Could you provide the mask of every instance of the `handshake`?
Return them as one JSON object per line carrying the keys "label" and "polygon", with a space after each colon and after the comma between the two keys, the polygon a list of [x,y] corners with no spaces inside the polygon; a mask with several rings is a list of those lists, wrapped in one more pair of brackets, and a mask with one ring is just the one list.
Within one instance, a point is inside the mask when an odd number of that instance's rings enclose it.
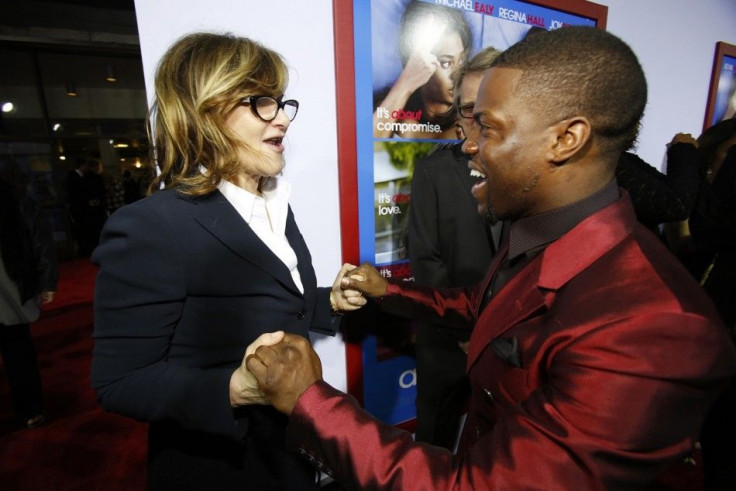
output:
{"label": "handshake", "polygon": [[[248,346],[241,364],[231,376],[229,390],[231,407],[253,404],[271,404],[278,410],[286,414],[290,414],[299,397],[315,382],[322,380],[322,372],[321,361],[308,340],[301,336],[278,331],[263,334]],[[358,267],[348,264],[343,265],[332,286],[330,293],[330,301],[332,309],[338,311],[350,311],[360,309],[367,301],[365,297],[378,297],[385,294],[387,282],[372,265],[365,263]]]}

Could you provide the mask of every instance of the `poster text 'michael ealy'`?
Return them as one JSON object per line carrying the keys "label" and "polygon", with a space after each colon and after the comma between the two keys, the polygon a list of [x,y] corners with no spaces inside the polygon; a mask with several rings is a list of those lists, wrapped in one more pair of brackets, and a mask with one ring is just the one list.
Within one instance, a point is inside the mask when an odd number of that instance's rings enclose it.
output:
{"label": "poster text 'michael ealy'", "polygon": [[[435,0],[435,4],[489,15],[494,15],[495,6],[491,4],[483,2],[478,2],[470,0]],[[544,17],[532,15],[509,8],[498,8],[496,12],[498,17],[501,18],[540,27],[545,27],[545,21]]]}

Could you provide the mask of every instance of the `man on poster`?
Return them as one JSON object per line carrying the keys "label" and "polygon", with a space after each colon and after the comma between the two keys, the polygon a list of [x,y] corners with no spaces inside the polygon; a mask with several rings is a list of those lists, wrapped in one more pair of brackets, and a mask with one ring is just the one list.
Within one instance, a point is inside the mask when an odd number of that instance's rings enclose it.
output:
{"label": "man on poster", "polygon": [[706,296],[652,233],[637,223],[628,195],[619,191],[614,178],[616,161],[634,140],[646,102],[646,81],[632,50],[614,35],[591,28],[570,27],[529,37],[500,55],[482,82],[474,112],[475,124],[464,149],[475,158],[471,166],[488,177],[473,190],[481,211],[512,222],[510,231],[485,280],[472,289],[438,291],[410,284],[389,283],[367,264],[358,268],[344,284],[379,300],[384,310],[439,317],[443,322],[473,328],[469,348],[468,373],[473,391],[458,457],[446,450],[413,442],[410,434],[378,422],[359,408],[355,400],[322,382],[320,362],[306,339],[280,333],[267,335],[252,347],[246,366],[276,409],[291,416],[286,442],[347,487],[362,489],[628,489],[645,487],[692,451],[706,413],[725,381],[736,373],[736,353]]}

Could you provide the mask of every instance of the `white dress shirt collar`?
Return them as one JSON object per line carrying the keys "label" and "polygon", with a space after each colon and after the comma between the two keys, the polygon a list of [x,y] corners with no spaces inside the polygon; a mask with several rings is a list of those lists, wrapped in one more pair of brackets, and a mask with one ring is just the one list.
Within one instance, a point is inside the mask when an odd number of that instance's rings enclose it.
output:
{"label": "white dress shirt collar", "polygon": [[262,196],[258,196],[247,191],[228,181],[222,180],[217,186],[219,190],[261,240],[287,267],[297,288],[304,294],[304,289],[298,269],[298,259],[285,234],[285,230],[289,206],[288,201],[291,190],[290,184],[282,179],[271,178],[267,189],[262,191]]}
{"label": "white dress shirt collar", "polygon": [[268,189],[262,192],[262,198],[243,189],[228,181],[222,180],[218,185],[218,189],[235,208],[247,223],[251,223],[253,215],[254,205],[258,199],[263,199],[270,223],[271,230],[274,234],[281,235],[285,234],[286,221],[288,214],[288,202],[291,191],[291,185],[282,179],[272,178],[275,184]]}

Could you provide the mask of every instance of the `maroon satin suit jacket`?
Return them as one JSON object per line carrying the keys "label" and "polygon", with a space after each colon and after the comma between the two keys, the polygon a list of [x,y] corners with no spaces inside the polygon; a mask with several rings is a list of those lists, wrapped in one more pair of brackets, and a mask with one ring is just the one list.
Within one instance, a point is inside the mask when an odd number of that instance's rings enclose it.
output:
{"label": "maroon satin suit jacket", "polygon": [[429,310],[456,324],[476,322],[470,341],[468,369],[472,392],[462,445],[456,457],[441,449],[414,443],[409,434],[378,422],[357,406],[355,400],[318,381],[299,398],[287,430],[288,443],[347,486],[364,489],[566,489],[633,489],[645,487],[671,463],[680,461],[691,452],[707,411],[725,380],[736,372],[736,353],[708,298],[653,234],[637,223],[627,195],[616,202],[594,214],[552,244],[505,285],[480,314],[478,310],[486,282],[472,289],[435,292],[412,285],[391,285],[383,306],[388,310],[418,313]]}

